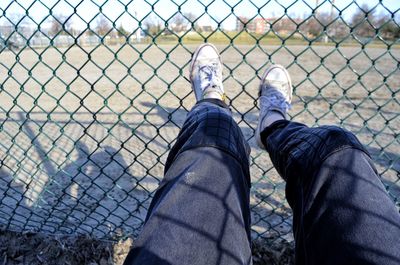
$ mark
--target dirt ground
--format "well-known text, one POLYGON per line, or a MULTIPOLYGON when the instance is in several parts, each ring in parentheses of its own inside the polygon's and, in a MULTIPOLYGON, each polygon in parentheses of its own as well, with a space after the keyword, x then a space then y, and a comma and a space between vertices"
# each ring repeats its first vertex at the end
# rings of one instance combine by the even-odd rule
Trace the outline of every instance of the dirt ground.
MULTIPOLYGON (((20 265, 24 264, 35 265, 51 265, 55 264, 72 265, 77 264, 100 265, 122 265, 133 243, 133 239, 127 239, 116 242, 96 240, 86 236, 73 237, 69 236, 59 236, 29 233, 17 233, 8 231, 6 232, 0 232, 0 264, 5 265, 20 265)), ((289 243, 283 240, 271 243, 265 240, 255 240, 252 245, 253 251, 253 261, 254 265, 262 265, 266 264, 277 265, 290 265, 294 264, 294 247, 293 242, 289 243)))
POLYGON ((103 265, 114 264, 118 265, 122 264, 132 244, 132 240, 122 240, 117 243, 96 240, 85 236, 74 237, 68 236, 50 236, 41 234, 29 233, 18 233, 7 231, 9 232, 0 232, 0 264, 5 265, 20 265, 25 264, 36 265, 68 264, 72 265, 76 264, 103 265))
MULTIPOLYGON (((188 80, 188 65, 195 46, 157 46, 135 45, 131 46, 98 47, 28 50, 15 53, 8 51, 0 52, 0 103, 0 223, 1 230, 41 232, 66 235, 83 234, 99 239, 121 238, 127 235, 136 236, 142 224, 153 193, 162 177, 164 164, 169 150, 176 137, 188 111, 195 104, 188 80)), ((224 85, 235 118, 252 147, 251 162, 252 190, 251 201, 253 238, 274 241, 278 238, 291 242, 291 212, 284 198, 284 184, 272 167, 268 155, 257 147, 253 136, 257 121, 256 98, 259 78, 270 63, 278 63, 287 67, 292 77, 294 88, 293 106, 290 112, 292 119, 312 126, 328 124, 339 125, 355 133, 370 151, 391 196, 399 202, 400 190, 398 175, 400 170, 398 133, 400 129, 399 72, 400 49, 341 47, 337 50, 332 46, 259 46, 219 46, 224 64, 224 85)), ((107 252, 102 251, 105 261, 109 259, 107 252)))

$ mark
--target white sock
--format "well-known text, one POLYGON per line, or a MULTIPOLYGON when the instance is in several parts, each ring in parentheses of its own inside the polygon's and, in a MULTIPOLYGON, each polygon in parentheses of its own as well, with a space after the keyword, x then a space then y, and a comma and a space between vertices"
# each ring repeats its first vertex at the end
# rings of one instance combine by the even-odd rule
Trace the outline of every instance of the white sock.
POLYGON ((271 110, 267 115, 264 120, 263 123, 263 128, 265 128, 269 126, 276 121, 281 120, 285 120, 286 118, 280 112, 271 110))

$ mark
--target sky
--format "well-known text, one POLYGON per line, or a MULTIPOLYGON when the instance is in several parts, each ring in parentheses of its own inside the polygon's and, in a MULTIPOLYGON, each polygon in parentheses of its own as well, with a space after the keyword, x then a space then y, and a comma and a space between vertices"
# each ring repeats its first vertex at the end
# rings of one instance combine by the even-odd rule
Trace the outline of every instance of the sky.
MULTIPOLYGON (((27 14, 32 21, 46 28, 50 19, 45 18, 51 14, 59 14, 69 17, 75 28, 84 29, 88 23, 94 27, 96 23, 95 17, 101 12, 117 26, 122 25, 128 30, 133 30, 138 27, 138 22, 150 13, 165 20, 171 18, 179 9, 183 13, 192 13, 198 18, 197 22, 201 25, 209 25, 216 26, 219 22, 221 27, 227 30, 231 30, 235 28, 237 16, 255 17, 259 12, 264 18, 279 17, 286 13, 294 17, 304 17, 310 14, 316 7, 316 0, 236 0, 145 0, 44 0, 39 1, 31 0, 0 0, 0 24, 5 24, 5 17, 9 18, 18 14, 27 14), (206 9, 208 14, 204 14, 206 9)), ((366 4, 371 7, 377 5, 377 13, 387 14, 394 11, 399 17, 400 0, 382 0, 380 5, 378 0, 358 0, 354 1, 346 0, 333 0, 327 1, 319 0, 318 12, 331 12, 332 8, 331 2, 335 2, 333 10, 337 12, 342 11, 342 16, 346 19, 350 19, 352 15, 361 5, 366 4)))

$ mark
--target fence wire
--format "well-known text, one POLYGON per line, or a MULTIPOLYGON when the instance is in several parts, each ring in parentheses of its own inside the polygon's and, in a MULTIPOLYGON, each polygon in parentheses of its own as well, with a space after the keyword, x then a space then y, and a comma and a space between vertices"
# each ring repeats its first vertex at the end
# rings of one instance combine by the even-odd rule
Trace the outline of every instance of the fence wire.
POLYGON ((50 0, 12 1, 0 2, 0 213, 0 224, 2 230, 33 231, 58 234, 88 234, 97 238, 116 239, 137 234, 142 226, 151 199, 162 177, 165 160, 189 109, 195 102, 188 78, 188 67, 193 51, 199 43, 208 42, 216 43, 224 62, 224 85, 235 118, 252 147, 251 162, 252 191, 251 198, 253 238, 292 240, 291 229, 291 212, 284 198, 284 183, 273 168, 267 154, 256 147, 254 137, 257 120, 257 91, 259 79, 265 69, 274 62, 286 66, 292 76, 294 88, 293 107, 290 113, 292 119, 310 125, 336 124, 354 132, 371 153, 383 182, 398 207, 400 195, 400 148, 399 11, 400 5, 394 1, 330 1, 214 1, 208 0, 164 1, 50 0))

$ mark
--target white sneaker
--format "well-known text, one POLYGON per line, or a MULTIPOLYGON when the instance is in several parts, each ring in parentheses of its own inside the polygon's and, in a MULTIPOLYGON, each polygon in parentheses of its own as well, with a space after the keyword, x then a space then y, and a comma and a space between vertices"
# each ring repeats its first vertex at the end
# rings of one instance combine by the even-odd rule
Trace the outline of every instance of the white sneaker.
POLYGON ((222 82, 222 69, 223 65, 219 54, 215 46, 208 43, 206 43, 199 46, 196 50, 193 56, 190 66, 190 79, 195 95, 197 101, 207 98, 215 98, 220 100, 225 101, 225 95, 222 82))
POLYGON ((261 80, 259 91, 259 105, 260 109, 258 125, 255 134, 258 146, 265 150, 265 147, 261 140, 261 132, 267 127, 273 123, 271 122, 281 119, 287 119, 287 112, 290 107, 290 105, 292 98, 292 88, 291 79, 286 69, 280 65, 273 65, 266 70, 261 80), (271 114, 275 114, 274 119, 267 119, 271 118, 271 114))

